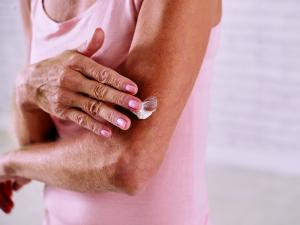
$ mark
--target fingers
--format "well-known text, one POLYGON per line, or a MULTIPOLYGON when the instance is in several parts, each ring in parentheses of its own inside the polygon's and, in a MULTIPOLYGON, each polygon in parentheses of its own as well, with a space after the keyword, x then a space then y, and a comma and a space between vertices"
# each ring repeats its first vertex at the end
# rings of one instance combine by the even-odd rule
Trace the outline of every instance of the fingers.
POLYGON ((23 178, 18 178, 12 182, 12 189, 15 191, 17 191, 25 185, 29 183, 30 181, 29 179, 23 178))
POLYGON ((136 84, 134 82, 127 78, 121 75, 115 71, 109 68, 104 66, 97 63, 91 59, 86 57, 83 57, 79 55, 78 57, 74 56, 72 58, 68 64, 70 68, 77 71, 81 73, 87 77, 99 82, 110 86, 121 91, 127 92, 132 94, 134 95, 138 92, 138 88, 136 84))
POLYGON ((12 201, 13 191, 13 190, 17 190, 22 186, 31 181, 25 178, 17 178, 17 179, 13 181, 13 182, 9 180, 5 182, 1 182, 0 185, 0 209, 5 213, 9 214, 12 210, 14 206, 14 202, 12 201))
POLYGON ((118 127, 123 130, 126 130, 130 128, 131 122, 129 118, 123 114, 113 108, 102 102, 80 95, 72 93, 70 93, 70 97, 77 100, 70 103, 68 104, 72 104, 72 107, 80 108, 83 111, 88 114, 95 119, 101 118, 118 127))
POLYGON ((6 181, 4 184, 4 190, 5 194, 9 197, 12 197, 12 182, 10 181, 6 181))
POLYGON ((98 121, 87 114, 77 109, 69 108, 71 109, 66 110, 66 118, 84 128, 96 134, 101 135, 104 137, 108 138, 111 137, 112 133, 110 128, 107 126, 98 122, 98 121))
POLYGON ((14 206, 14 204, 11 198, 12 196, 12 186, 11 181, 8 181, 0 183, 0 208, 6 213, 10 213, 12 209, 14 206))
MULTIPOLYGON (((106 67, 102 66, 94 61, 90 59, 77 57, 78 59, 77 63, 78 67, 79 71, 87 76, 96 80, 103 83, 110 85, 115 88, 124 91, 134 94, 136 94, 138 90, 137 85, 133 82, 114 71, 106 67)), ((93 34, 91 39, 82 44, 77 50, 77 52, 85 56, 90 57, 95 53, 102 47, 104 40, 104 33, 101 28, 97 28, 93 34)))
POLYGON ((142 103, 142 101, 138 98, 129 94, 122 92, 111 87, 93 80, 86 79, 79 74, 74 74, 77 73, 78 72, 74 72, 74 73, 70 79, 66 83, 66 88, 67 88, 72 91, 79 92, 88 95, 93 98, 98 100, 107 102, 115 104, 123 107, 130 110, 136 111, 140 110, 142 103))
POLYGON ((83 95, 81 94, 75 93, 66 89, 62 89, 59 93, 59 96, 55 98, 55 103, 51 105, 51 109, 55 114, 59 118, 72 121, 80 126, 85 128, 99 135, 107 137, 111 137, 111 129, 106 125, 101 123, 102 119, 105 123, 105 120, 126 131, 130 126, 131 122, 129 118, 106 104, 102 102, 83 95))
POLYGON ((14 206, 14 204, 12 200, 6 196, 4 195, 0 195, 0 209, 4 210, 2 211, 8 214, 12 211, 12 209, 14 206))
POLYGON ((78 52, 88 57, 90 57, 94 54, 102 47, 104 40, 104 33, 102 29, 97 27, 93 34, 90 40, 88 40, 80 46, 77 49, 78 52))

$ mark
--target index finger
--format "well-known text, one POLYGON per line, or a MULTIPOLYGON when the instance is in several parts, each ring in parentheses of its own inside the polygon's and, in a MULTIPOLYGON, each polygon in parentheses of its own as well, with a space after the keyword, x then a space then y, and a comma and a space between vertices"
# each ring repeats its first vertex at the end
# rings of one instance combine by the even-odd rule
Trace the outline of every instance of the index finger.
POLYGON ((134 82, 115 71, 114 70, 104 66, 87 57, 82 56, 77 59, 76 62, 72 62, 71 68, 85 75, 85 76, 93 79, 104 84, 110 85, 110 86, 122 91, 128 92, 132 94, 136 94, 138 92, 138 88, 136 84, 134 82))

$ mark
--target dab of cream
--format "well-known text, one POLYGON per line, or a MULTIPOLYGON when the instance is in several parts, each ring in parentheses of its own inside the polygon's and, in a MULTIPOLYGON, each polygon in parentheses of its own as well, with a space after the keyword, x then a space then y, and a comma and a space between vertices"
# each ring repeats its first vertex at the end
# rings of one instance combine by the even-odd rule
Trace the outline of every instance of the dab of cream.
POLYGON ((137 112, 133 112, 138 118, 139 119, 146 119, 152 115, 152 113, 156 111, 158 104, 157 98, 153 96, 150 97, 146 99, 142 102, 142 106, 140 110, 137 112))

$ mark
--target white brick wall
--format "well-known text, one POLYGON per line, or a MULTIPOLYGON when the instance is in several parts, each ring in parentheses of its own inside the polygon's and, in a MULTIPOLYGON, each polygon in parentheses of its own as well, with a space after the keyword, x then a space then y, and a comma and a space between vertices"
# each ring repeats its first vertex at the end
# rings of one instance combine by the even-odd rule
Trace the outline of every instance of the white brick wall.
POLYGON ((208 154, 209 159, 238 164, 247 165, 300 174, 300 1, 296 0, 224 0, 223 34, 221 46, 216 65, 216 71, 213 84, 211 105, 210 120, 209 149, 208 154))
POLYGON ((0 112, 0 127, 8 124, 6 118, 10 113, 11 108, 10 99, 14 84, 14 80, 17 73, 20 69, 24 60, 24 55, 25 53, 23 43, 23 35, 18 5, 18 0, 4 0, 0 2, 0 43, 0 66, 1 64, 0 71, 0 112))
MULTIPOLYGON (((208 160, 226 162, 300 174, 300 140, 300 19, 300 0, 224 0, 223 34, 221 46, 216 65, 216 71, 213 84, 210 117, 210 124, 208 160)), ((13 86, 13 80, 22 63, 24 56, 24 51, 22 39, 22 33, 17 6, 18 0, 0 1, 0 50, 1 79, 0 84, 0 115, 9 115, 9 109, 10 105, 8 100, 13 86)), ((0 127, 9 121, 5 117, 0 116, 0 127)))

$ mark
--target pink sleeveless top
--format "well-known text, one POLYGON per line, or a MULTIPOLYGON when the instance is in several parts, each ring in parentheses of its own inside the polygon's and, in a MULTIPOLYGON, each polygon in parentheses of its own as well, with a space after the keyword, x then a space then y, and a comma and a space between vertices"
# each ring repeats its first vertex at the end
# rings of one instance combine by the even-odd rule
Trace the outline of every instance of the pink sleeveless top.
MULTIPOLYGON (((202 67, 192 93, 178 123, 164 160, 158 172, 153 178, 145 190, 134 197, 119 193, 108 192, 100 193, 78 193, 51 186, 45 185, 44 194, 45 208, 43 225, 205 225, 209 224, 208 213, 208 205, 204 171, 204 163, 207 129, 209 89, 212 76, 213 61, 217 49, 219 36, 219 26, 212 29, 208 47, 202 67)), ((32 31, 31 64, 56 55, 65 50, 77 47, 91 36, 96 27, 101 27, 105 32, 105 39, 104 46, 92 57, 99 63, 114 68, 121 64, 127 56, 133 35, 142 0, 99 0, 84 12, 74 18, 62 23, 57 23, 53 21, 46 15, 42 5, 42 0, 32 0, 32 31)), ((74 124, 53 118, 61 139, 73 134, 81 128, 74 124)))

